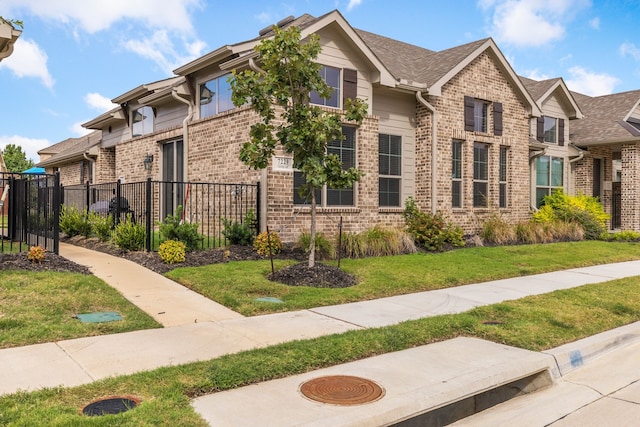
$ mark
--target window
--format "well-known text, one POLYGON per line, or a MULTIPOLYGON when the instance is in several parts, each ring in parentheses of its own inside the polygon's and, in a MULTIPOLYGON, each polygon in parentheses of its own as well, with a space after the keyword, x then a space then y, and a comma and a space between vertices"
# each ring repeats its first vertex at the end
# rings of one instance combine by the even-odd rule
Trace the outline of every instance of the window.
POLYGON ((507 182, 508 160, 508 147, 502 146, 501 145, 499 153, 499 208, 507 208, 507 182))
POLYGON ((455 140, 452 143, 452 207, 457 208, 462 207, 462 172, 463 150, 463 141, 455 140))
POLYGON ((488 207, 488 154, 489 148, 488 144, 478 143, 474 143, 474 166, 473 189, 473 207, 488 207))
POLYGON ((557 133, 556 126, 556 119, 551 117, 546 117, 545 115, 544 120, 544 142, 551 143, 555 144, 557 139, 556 137, 557 133))
POLYGON ((140 108, 133 111, 132 116, 132 137, 136 137, 148 134, 153 132, 153 125, 154 113, 152 107, 145 106, 140 108))
POLYGON ((339 108, 340 106, 340 69, 323 65, 320 70, 320 74, 323 79, 333 90, 330 97, 326 99, 321 97, 317 92, 311 92, 310 97, 310 102, 313 104, 339 108))
MULTIPOLYGON (((486 101, 466 96, 465 95, 464 100, 465 112, 464 110, 465 120, 465 130, 484 133, 488 133, 489 113, 489 107, 490 103, 486 101)), ((502 106, 500 103, 499 108, 499 134, 502 134, 502 106)))
POLYGON ((200 86, 200 118, 204 118, 230 110, 235 108, 231 99, 232 93, 231 86, 227 80, 230 74, 227 74, 208 81, 200 86))
POLYGON ((402 140, 400 136, 383 134, 379 134, 379 206, 392 206, 396 207, 400 206, 401 161, 402 159, 401 152, 402 140))
POLYGON ((564 145, 564 119, 558 119, 553 117, 544 116, 537 118, 537 141, 552 144, 564 145))
POLYGON ((563 187, 563 171, 564 163, 562 158, 546 156, 536 158, 536 208, 542 206, 542 200, 546 195, 550 195, 552 191, 563 187))
MULTIPOLYGON (((328 144, 327 150, 329 154, 336 154, 340 159, 345 170, 356 165, 355 159, 356 151, 356 128, 343 126, 342 131, 344 138, 343 140, 333 141, 328 144)), ((316 200, 319 205, 326 206, 354 206, 354 187, 350 188, 342 189, 334 189, 325 187, 321 193, 320 189, 316 191, 316 200)), ((299 194, 299 189, 306 184, 305 178, 301 172, 296 171, 293 176, 294 184, 294 193, 293 198, 294 204, 310 204, 311 197, 304 197, 299 194)))

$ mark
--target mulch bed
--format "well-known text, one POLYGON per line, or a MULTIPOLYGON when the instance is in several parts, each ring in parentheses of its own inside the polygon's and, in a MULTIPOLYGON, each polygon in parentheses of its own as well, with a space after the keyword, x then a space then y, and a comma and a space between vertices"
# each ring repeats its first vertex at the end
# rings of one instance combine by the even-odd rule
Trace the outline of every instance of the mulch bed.
MULTIPOLYGON (((61 238, 61 242, 67 243, 125 258, 157 273, 162 274, 179 267, 194 267, 232 261, 253 260, 264 259, 248 246, 232 245, 226 248, 193 251, 186 254, 186 262, 177 264, 165 264, 155 252, 129 252, 123 251, 111 244, 101 242, 97 239, 80 237, 61 238)), ((307 256, 302 250, 289 247, 285 247, 282 252, 278 254, 277 259, 292 259, 300 262, 284 268, 276 272, 270 280, 293 286, 307 286, 327 288, 341 288, 356 285, 356 278, 338 268, 316 262, 314 268, 307 268, 307 256)), ((28 261, 25 253, 17 254, 0 254, 0 270, 15 269, 34 271, 52 271, 91 274, 87 268, 52 253, 47 253, 44 260, 40 263, 33 263, 28 261)))

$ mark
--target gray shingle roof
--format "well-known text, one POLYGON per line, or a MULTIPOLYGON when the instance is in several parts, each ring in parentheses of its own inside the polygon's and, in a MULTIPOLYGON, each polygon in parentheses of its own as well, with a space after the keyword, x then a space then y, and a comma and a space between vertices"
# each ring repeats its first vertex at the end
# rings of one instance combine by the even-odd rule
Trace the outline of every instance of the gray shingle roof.
POLYGON ((100 143, 102 136, 101 131, 94 131, 84 136, 77 138, 70 138, 54 145, 59 145, 65 142, 64 149, 57 152, 57 153, 37 164, 39 167, 53 166, 62 164, 82 158, 84 153, 94 146, 100 143))
POLYGON ((555 78, 539 81, 520 76, 520 80, 521 80, 525 87, 537 102, 540 98, 561 78, 555 78))
POLYGON ((593 97, 573 92, 572 93, 584 114, 584 118, 571 123, 572 141, 577 145, 602 143, 627 139, 631 140, 635 137, 630 131, 620 124, 640 99, 640 90, 634 90, 605 96, 593 97))

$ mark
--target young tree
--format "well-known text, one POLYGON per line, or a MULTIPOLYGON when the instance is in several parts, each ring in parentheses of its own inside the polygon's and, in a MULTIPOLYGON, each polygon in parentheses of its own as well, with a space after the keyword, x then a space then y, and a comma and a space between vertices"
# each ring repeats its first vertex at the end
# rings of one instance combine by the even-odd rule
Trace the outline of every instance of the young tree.
POLYGON ((6 165, 9 172, 21 172, 34 166, 34 164, 32 160, 26 158, 25 152, 23 152, 22 147, 12 144, 8 144, 5 148, 3 152, 3 157, 6 165))
POLYGON ((337 155, 327 153, 328 142, 342 139, 342 121, 360 124, 366 115, 368 105, 359 99, 346 101, 344 114, 330 112, 310 103, 310 92, 315 92, 324 98, 330 98, 332 89, 320 76, 321 67, 316 61, 321 48, 318 35, 311 35, 302 43, 300 28, 293 26, 285 30, 274 27, 274 38, 263 40, 255 49, 259 54, 260 68, 238 72, 234 72, 230 79, 233 103, 237 106, 250 102, 253 110, 261 116, 262 122, 252 125, 250 132, 250 141, 244 143, 239 158, 246 164, 255 169, 265 169, 279 144, 293 159, 293 166, 303 174, 306 184, 300 191, 303 197, 310 198, 311 206, 310 244, 308 267, 315 267, 316 205, 315 191, 326 185, 332 188, 347 188, 359 180, 363 173, 355 168, 344 169, 341 161, 337 155))

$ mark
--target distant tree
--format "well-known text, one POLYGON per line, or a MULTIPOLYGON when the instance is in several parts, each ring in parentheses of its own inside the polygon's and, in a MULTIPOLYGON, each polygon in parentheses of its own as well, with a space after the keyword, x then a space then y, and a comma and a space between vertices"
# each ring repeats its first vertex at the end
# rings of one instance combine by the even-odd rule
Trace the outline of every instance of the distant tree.
POLYGON ((235 72, 230 80, 234 105, 239 106, 250 102, 254 111, 261 116, 263 122, 252 125, 250 131, 250 140, 241 147, 240 158, 244 163, 255 169, 265 169, 279 144, 293 159, 293 167, 304 175, 306 185, 300 188, 300 195, 310 200, 311 216, 309 258, 308 267, 315 266, 316 207, 315 191, 327 186, 334 188, 348 188, 361 178, 362 173, 355 168, 343 169, 343 165, 338 155, 326 153, 329 142, 345 139, 342 133, 342 121, 360 123, 367 113, 367 105, 361 100, 347 100, 344 115, 337 112, 330 112, 310 103, 311 92, 315 92, 325 99, 331 98, 332 89, 320 75, 321 66, 315 61, 321 49, 318 35, 311 35, 302 43, 300 28, 293 26, 285 30, 273 27, 274 37, 262 41, 255 49, 259 55, 260 69, 235 72))
POLYGON ((3 151, 3 157, 6 165, 9 172, 21 172, 34 166, 34 162, 31 160, 26 158, 26 154, 25 153, 20 146, 12 144, 8 144, 3 151))

